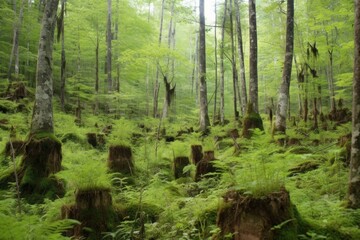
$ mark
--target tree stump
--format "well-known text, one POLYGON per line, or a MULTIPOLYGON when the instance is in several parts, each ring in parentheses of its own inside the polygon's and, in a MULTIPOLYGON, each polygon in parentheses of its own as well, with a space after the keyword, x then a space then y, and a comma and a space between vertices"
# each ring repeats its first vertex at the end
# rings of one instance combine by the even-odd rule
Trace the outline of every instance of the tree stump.
POLYGON ((234 140, 240 137, 238 129, 231 129, 228 134, 230 138, 234 139, 234 140))
POLYGON ((187 173, 183 173, 183 168, 188 165, 190 164, 189 158, 185 156, 179 156, 174 159, 173 169, 174 171, 174 175, 175 179, 177 179, 183 177, 187 177, 189 176, 189 172, 187 173))
POLYGON ((192 163, 196 165, 203 157, 202 149, 202 145, 192 145, 191 148, 191 157, 192 163))
POLYGON ((243 129, 242 133, 243 137, 248 138, 252 137, 251 136, 251 132, 250 129, 255 129, 257 128, 261 130, 262 132, 264 129, 262 120, 259 114, 254 111, 253 106, 250 102, 247 107, 247 112, 244 119, 243 129))
POLYGON ((118 172, 126 174, 133 174, 134 165, 133 163, 132 152, 130 147, 121 145, 116 145, 114 146, 110 146, 109 150, 108 165, 108 166, 111 171, 118 172))
POLYGON ((214 156, 214 151, 205 151, 202 160, 197 163, 196 168, 195 181, 200 181, 201 179, 201 178, 205 177, 204 175, 208 173, 215 173, 217 169, 215 167, 212 161, 215 160, 216 160, 214 156))
POLYGON ((86 134, 87 138, 87 142, 92 146, 95 148, 103 147, 104 146, 106 142, 105 143, 105 138, 104 134, 88 133, 86 134))
POLYGON ((226 235, 233 234, 232 239, 235 240, 261 240, 265 239, 269 240, 276 239, 281 235, 283 239, 297 239, 297 231, 290 200, 289 194, 284 188, 278 192, 274 192, 260 198, 257 198, 234 191, 230 191, 223 197, 224 203, 218 212, 217 220, 217 224, 221 231, 217 236, 212 238, 217 240, 224 239, 226 235), (272 230, 273 227, 277 225, 282 224, 287 221, 289 222, 279 230, 272 230))
POLYGON ((70 237, 73 236, 77 239, 78 238, 84 237, 88 239, 102 239, 102 233, 110 230, 113 221, 114 215, 114 211, 112 205, 112 198, 109 189, 88 189, 84 190, 77 190, 75 198, 75 205, 66 205, 62 206, 61 211, 61 219, 74 219, 79 221, 82 223, 80 225, 76 225, 73 229, 68 230, 65 235, 70 237), (87 231, 86 228, 89 228, 93 231, 87 231))

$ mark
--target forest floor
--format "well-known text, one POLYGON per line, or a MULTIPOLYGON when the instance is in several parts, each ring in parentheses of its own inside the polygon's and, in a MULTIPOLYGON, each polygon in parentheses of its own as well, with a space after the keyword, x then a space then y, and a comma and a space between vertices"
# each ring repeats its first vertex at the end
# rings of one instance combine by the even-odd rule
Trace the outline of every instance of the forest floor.
MULTIPOLYGON (((273 137, 267 116, 263 115, 265 131, 254 130, 252 138, 230 137, 236 128, 241 136, 241 127, 238 122, 231 122, 224 126, 213 126, 207 136, 192 130, 197 128, 197 114, 179 116, 161 122, 157 119, 147 118, 128 119, 125 117, 119 118, 112 114, 95 116, 89 111, 84 110, 81 118, 76 121, 72 110, 65 113, 61 112, 57 100, 54 107, 55 135, 62 143, 62 170, 55 175, 65 181, 66 191, 65 196, 53 200, 45 199, 42 203, 30 204, 23 198, 18 202, 16 183, 1 184, 0 197, 0 239, 70 239, 62 233, 79 222, 61 219, 62 208, 73 205, 81 189, 107 189, 111 195, 110 200, 117 214, 107 225, 107 232, 100 234, 105 239, 210 239, 220 231, 216 223, 218 211, 223 202, 223 196, 229 191, 238 191, 257 199, 284 188, 289 192, 291 201, 296 208, 298 215, 296 220, 306 223, 307 228, 300 228, 296 239, 360 239, 360 210, 346 209, 346 200, 349 166, 349 161, 346 147, 350 140, 347 135, 351 133, 351 124, 347 123, 341 125, 328 121, 322 123, 318 131, 311 130, 312 123, 297 122, 296 126, 289 123, 290 127, 287 131, 288 140, 281 147, 277 142, 277 138, 284 136, 273 137), (214 151, 216 173, 199 181, 194 181, 196 168, 194 164, 189 164, 183 168, 180 178, 174 179, 174 159, 178 157, 191 157, 191 149, 192 145, 201 145, 204 151, 214 151), (131 150, 134 165, 129 173, 115 173, 108 170, 109 146, 129 146, 131 150), (88 139, 89 133, 95 134, 97 142, 95 147, 90 144, 88 139)), ((4 149, 0 161, 0 180, 14 171, 14 161, 18 167, 22 158, 21 153, 14 159, 6 154, 5 148, 10 139, 10 131, 13 139, 25 141, 29 132, 32 102, 25 99, 18 102, 0 100, 0 149, 4 149)), ((276 227, 281 228, 285 223, 276 227)))

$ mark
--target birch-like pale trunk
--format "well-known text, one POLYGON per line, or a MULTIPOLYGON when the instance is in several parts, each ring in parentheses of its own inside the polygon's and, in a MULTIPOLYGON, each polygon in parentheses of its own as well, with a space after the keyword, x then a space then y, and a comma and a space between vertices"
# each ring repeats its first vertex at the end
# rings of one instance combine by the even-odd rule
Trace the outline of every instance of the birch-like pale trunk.
POLYGON ((60 99, 62 111, 65 111, 65 94, 66 74, 66 55, 65 48, 64 25, 65 5, 65 1, 67 0, 61 0, 61 23, 57 25, 59 26, 60 24, 61 44, 61 70, 60 93, 60 99))
POLYGON ((349 203, 349 207, 354 208, 360 208, 360 0, 355 0, 355 18, 354 27, 355 31, 354 56, 354 67, 353 90, 353 95, 352 118, 352 134, 351 157, 350 165, 349 184, 348 197, 349 203))
POLYGON ((46 4, 42 20, 38 52, 38 56, 36 76, 36 84, 35 101, 33 111, 30 133, 33 134, 41 132, 46 132, 53 133, 54 129, 53 124, 53 113, 52 104, 53 90, 52 67, 52 54, 53 50, 54 34, 56 23, 56 14, 59 0, 48 0, 46 4))
POLYGON ((107 62, 106 66, 107 78, 107 92, 111 92, 112 90, 112 33, 111 29, 112 7, 112 0, 108 0, 108 4, 107 21, 106 44, 107 42, 107 62))
POLYGON ((286 131, 286 119, 289 100, 289 94, 291 75, 292 65, 293 59, 294 37, 294 0, 287 0, 287 11, 286 34, 286 45, 284 65, 282 77, 282 82, 280 87, 278 101, 277 105, 275 127, 275 131, 283 133, 287 132, 286 131))

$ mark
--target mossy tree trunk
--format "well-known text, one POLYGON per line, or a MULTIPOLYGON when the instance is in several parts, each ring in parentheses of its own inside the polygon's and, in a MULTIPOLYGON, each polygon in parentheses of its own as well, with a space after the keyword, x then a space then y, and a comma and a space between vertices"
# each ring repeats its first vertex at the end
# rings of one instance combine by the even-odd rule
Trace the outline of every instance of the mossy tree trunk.
POLYGON ((56 23, 56 16, 59 0, 49 0, 46 3, 42 20, 42 26, 39 43, 37 68, 36 77, 36 86, 35 101, 29 138, 25 147, 25 151, 21 166, 21 172, 23 172, 21 182, 21 192, 31 202, 40 202, 44 197, 53 199, 57 196, 61 196, 64 193, 62 184, 55 178, 50 178, 49 176, 61 170, 61 162, 62 158, 61 149, 61 143, 54 136, 52 101, 53 93, 52 64, 52 58, 54 34, 56 23))
POLYGON ((220 121, 221 125, 224 125, 225 121, 225 75, 224 58, 225 38, 225 27, 226 23, 227 7, 227 0, 225 0, 224 5, 224 10, 222 22, 221 36, 221 40, 220 59, 220 74, 221 72, 220 79, 220 121))
POLYGON ((33 112, 31 127, 31 134, 43 132, 53 133, 53 115, 52 104, 53 90, 52 67, 52 57, 54 37, 54 32, 56 24, 56 14, 59 0, 49 0, 46 4, 42 21, 42 26, 40 36, 38 52, 38 56, 36 78, 36 83, 35 102, 33 112))
POLYGON ((250 57, 249 70, 250 74, 249 89, 249 100, 252 105, 255 112, 258 112, 258 74, 257 63, 258 65, 257 53, 258 49, 257 44, 257 32, 256 9, 256 0, 249 0, 249 25, 250 47, 250 57))
POLYGON ((355 0, 355 21, 354 25, 355 33, 355 46, 354 67, 353 90, 353 100, 352 123, 352 135, 351 158, 350 166, 349 189, 349 206, 353 208, 360 208, 360 0, 355 0))

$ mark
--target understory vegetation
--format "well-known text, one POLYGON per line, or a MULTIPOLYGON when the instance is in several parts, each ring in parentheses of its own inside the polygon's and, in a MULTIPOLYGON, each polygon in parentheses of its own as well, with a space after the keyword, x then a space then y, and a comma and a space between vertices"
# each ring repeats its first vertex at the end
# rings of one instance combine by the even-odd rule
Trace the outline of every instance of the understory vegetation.
MULTIPOLYGON (((351 132, 349 123, 341 125, 328 121, 328 130, 312 131, 310 123, 298 122, 296 126, 289 127, 287 134, 292 141, 286 141, 283 146, 271 133, 270 123, 264 114, 264 131, 254 130, 250 139, 229 137, 229 132, 235 129, 242 130, 238 122, 231 122, 224 126, 214 126, 208 135, 204 135, 200 132, 188 131, 190 126, 197 127, 197 117, 192 115, 159 123, 159 119, 139 119, 113 118, 103 115, 94 116, 89 112, 83 112, 83 124, 79 127, 74 121, 74 116, 55 110, 55 137, 62 142, 62 170, 55 175, 65 183, 66 195, 53 200, 45 199, 42 203, 30 204, 26 199, 17 197, 17 189, 14 181, 4 183, 4 178, 14 171, 14 164, 19 166, 22 158, 21 153, 14 159, 6 153, 5 149, 12 133, 12 141, 27 139, 29 116, 28 111, 14 111, 0 114, 0 133, 1 137, 0 148, 5 150, 1 154, 0 175, 2 188, 0 196, 0 239, 68 239, 64 233, 80 223, 78 220, 62 219, 62 208, 75 202, 76 192, 88 189, 109 189, 115 214, 108 218, 110 231, 100 233, 104 239, 210 239, 220 231, 216 224, 217 212, 223 204, 223 197, 229 190, 240 191, 247 195, 260 198, 285 187, 289 191, 291 201, 295 208, 294 220, 298 226, 297 239, 360 239, 360 211, 347 209, 345 205, 348 177, 348 158, 343 137, 351 132), (217 171, 209 177, 194 182, 195 165, 190 164, 183 168, 186 177, 175 179, 173 165, 174 159, 179 156, 191 157, 191 145, 202 145, 204 151, 214 151, 216 160, 214 161, 217 171), (115 144, 131 146, 135 166, 130 174, 111 172, 107 166, 109 147, 115 144), (105 144, 95 147, 89 144, 86 137, 88 133, 104 134, 105 144)), ((285 228, 288 223, 284 221, 277 229, 285 228)), ((1 100, 1 105, 10 104, 5 100, 1 100)), ((30 103, 24 103, 27 109, 32 107, 30 103)))

